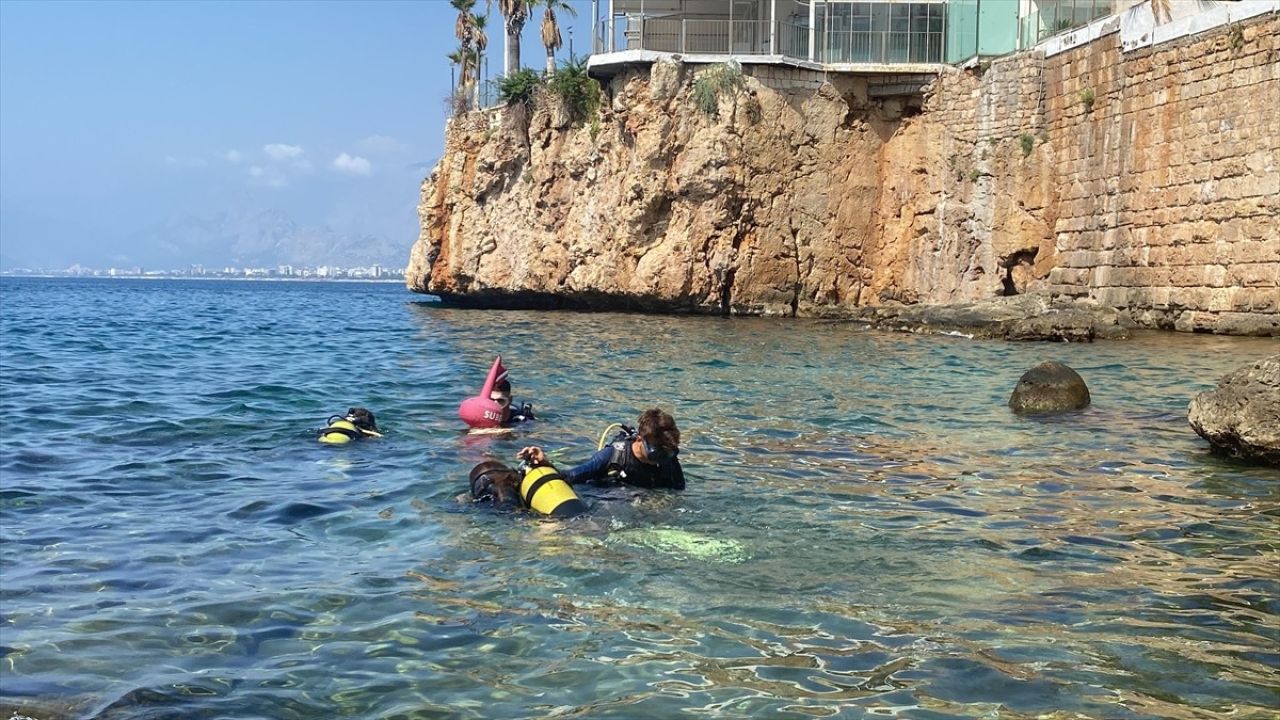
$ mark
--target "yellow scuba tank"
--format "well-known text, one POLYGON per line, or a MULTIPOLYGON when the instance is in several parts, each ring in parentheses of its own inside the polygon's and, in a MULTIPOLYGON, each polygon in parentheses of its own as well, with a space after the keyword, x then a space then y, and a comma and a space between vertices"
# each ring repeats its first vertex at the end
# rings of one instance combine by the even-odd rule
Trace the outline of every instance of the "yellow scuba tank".
POLYGON ((319 442, 327 444, 345 444, 357 439, 368 437, 382 437, 381 433, 377 431, 376 421, 372 413, 364 408, 357 407, 349 409, 346 415, 333 415, 328 418, 326 427, 320 430, 318 436, 319 442))
POLYGON ((350 421, 344 418, 331 419, 328 426, 320 431, 319 442, 329 444, 345 444, 361 436, 360 430, 350 421))
POLYGON ((585 511, 585 506, 570 486, 553 466, 542 465, 525 469, 519 488, 520 497, 526 506, 542 514, 555 517, 565 517, 578 514, 585 511))

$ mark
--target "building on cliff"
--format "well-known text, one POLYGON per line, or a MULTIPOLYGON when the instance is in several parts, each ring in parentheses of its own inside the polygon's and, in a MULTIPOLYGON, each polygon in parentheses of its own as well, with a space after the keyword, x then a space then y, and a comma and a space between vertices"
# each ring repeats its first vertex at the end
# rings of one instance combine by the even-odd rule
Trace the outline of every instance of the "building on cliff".
POLYGON ((728 56, 837 71, 900 70, 903 65, 953 64, 973 57, 1002 55, 1030 46, 1050 35, 1082 26, 1134 4, 1132 0, 593 0, 593 17, 597 18, 592 50, 605 64, 653 60, 655 55, 710 56, 714 60, 728 56))

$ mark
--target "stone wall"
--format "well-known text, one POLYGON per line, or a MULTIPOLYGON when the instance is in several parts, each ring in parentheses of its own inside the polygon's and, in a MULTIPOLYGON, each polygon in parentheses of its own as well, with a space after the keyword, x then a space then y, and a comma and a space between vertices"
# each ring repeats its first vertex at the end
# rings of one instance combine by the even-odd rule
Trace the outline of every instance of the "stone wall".
POLYGON ((1050 292, 1087 298, 1127 311, 1139 324, 1188 331, 1274 334, 1280 330, 1280 19, 1274 15, 1122 55, 1118 33, 1045 60, 1047 132, 1054 149, 1059 199, 1056 238, 1059 266, 1050 273, 1050 292))
POLYGON ((966 226, 976 252, 990 254, 1000 282, 995 288, 959 300, 973 300, 997 294, 1019 294, 1043 291, 1043 281, 1056 263, 1054 236, 1058 198, 1053 149, 1046 132, 1045 109, 1044 57, 1032 52, 964 69, 950 69, 942 73, 929 94, 922 122, 937 127, 943 136, 948 172, 943 192, 947 204, 963 203, 972 218, 966 226))
POLYGON ((1246 334, 1278 334, 1280 322, 1280 110, 1280 17, 1267 16, 1162 45, 1122 54, 1116 31, 1052 58, 1031 51, 967 70, 944 71, 930 95, 925 118, 943 128, 949 163, 955 171, 945 192, 949 198, 970 197, 975 252, 989 247, 1009 273, 1007 285, 1012 292, 1045 292, 1059 298, 1082 298, 1121 310, 1138 325, 1168 329, 1246 334))
POLYGON ((1280 335, 1280 57, 1280 17, 1271 15, 1122 55, 1117 32, 1049 58, 1031 51, 963 69, 947 68, 921 95, 909 83, 763 65, 748 65, 743 87, 722 97, 717 114, 700 111, 692 89, 705 67, 668 62, 624 70, 609 81, 599 115, 577 124, 550 99, 451 122, 444 156, 422 188, 422 229, 406 278, 411 289, 487 306, 565 306, 738 314, 847 316, 863 306, 889 303, 957 303, 1014 294, 1036 294, 1115 307, 1141 325, 1191 331, 1280 335))

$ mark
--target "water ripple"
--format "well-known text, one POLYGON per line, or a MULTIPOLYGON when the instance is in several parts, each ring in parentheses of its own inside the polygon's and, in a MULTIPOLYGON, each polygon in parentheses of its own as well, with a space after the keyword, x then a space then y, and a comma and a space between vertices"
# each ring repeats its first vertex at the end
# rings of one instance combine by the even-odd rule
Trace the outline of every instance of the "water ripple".
POLYGON ((834 322, 451 310, 382 285, 51 281, 0 279, 0 411, 9 421, 0 439, 1 707, 41 717, 159 718, 682 717, 1141 718, 1264 717, 1274 713, 1280 618, 1280 488, 1272 472, 1213 457, 1186 427, 1186 403, 1225 371, 1274 351, 1274 341, 1154 335, 1119 344, 1032 346, 872 333, 834 322), (585 458, 608 422, 629 421, 653 403, 673 408, 682 427, 689 491, 677 495, 585 490, 590 516, 562 523, 486 511, 458 502, 470 465, 540 443, 564 464, 585 458), (534 401, 542 419, 506 436, 467 436, 457 426, 456 401, 474 392, 497 351, 507 358, 518 399, 534 401), (1069 363, 1088 380, 1095 404, 1080 414, 1021 418, 1003 404, 1021 372, 1046 358, 1069 363), (335 449, 314 443, 314 430, 352 404, 373 407, 387 432, 382 440, 335 449), (340 321, 313 309, 340 305, 349 310, 340 321))

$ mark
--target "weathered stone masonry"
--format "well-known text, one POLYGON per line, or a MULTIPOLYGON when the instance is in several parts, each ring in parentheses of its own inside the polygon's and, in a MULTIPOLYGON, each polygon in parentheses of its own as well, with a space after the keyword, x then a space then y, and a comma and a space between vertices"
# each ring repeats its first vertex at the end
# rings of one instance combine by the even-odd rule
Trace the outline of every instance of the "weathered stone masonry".
MULTIPOLYGON (((1280 18, 1270 16, 1159 46, 1121 54, 1118 32, 1048 59, 1035 52, 999 59, 976 73, 944 73, 926 110, 927 118, 942 125, 973 173, 975 217, 993 217, 989 225, 973 227, 975 234, 989 233, 994 252, 1021 261, 1037 232, 1046 233, 1030 270, 1008 261, 1016 286, 1059 296, 1087 298, 1121 310, 1140 325, 1169 329, 1247 334, 1280 333, 1280 102, 1280 18), (1032 143, 1031 153, 1019 158, 1023 141, 1032 143)), ((964 193, 958 178, 950 193, 964 193)))
POLYGON ((1049 278, 1051 292, 1092 298, 1105 305, 1126 309, 1140 324, 1180 330, 1275 334, 1280 328, 1280 20, 1275 15, 1122 55, 1118 33, 1046 60, 1047 130, 1055 151, 1060 203, 1055 234, 1059 261, 1049 278))
POLYGON ((867 80, 794 68, 747 67, 746 91, 726 100, 717 119, 699 112, 690 92, 700 67, 665 62, 616 76, 597 122, 575 128, 553 104, 458 117, 450 125, 443 159, 423 185, 422 230, 407 275, 409 288, 493 306, 564 305, 676 311, 839 316, 861 306, 888 302, 951 303, 1021 293, 1092 299, 1150 327, 1280 335, 1280 18, 1271 15, 1122 55, 1118 32, 1049 58, 1032 51, 968 69, 947 69, 920 98, 869 93, 867 80))

